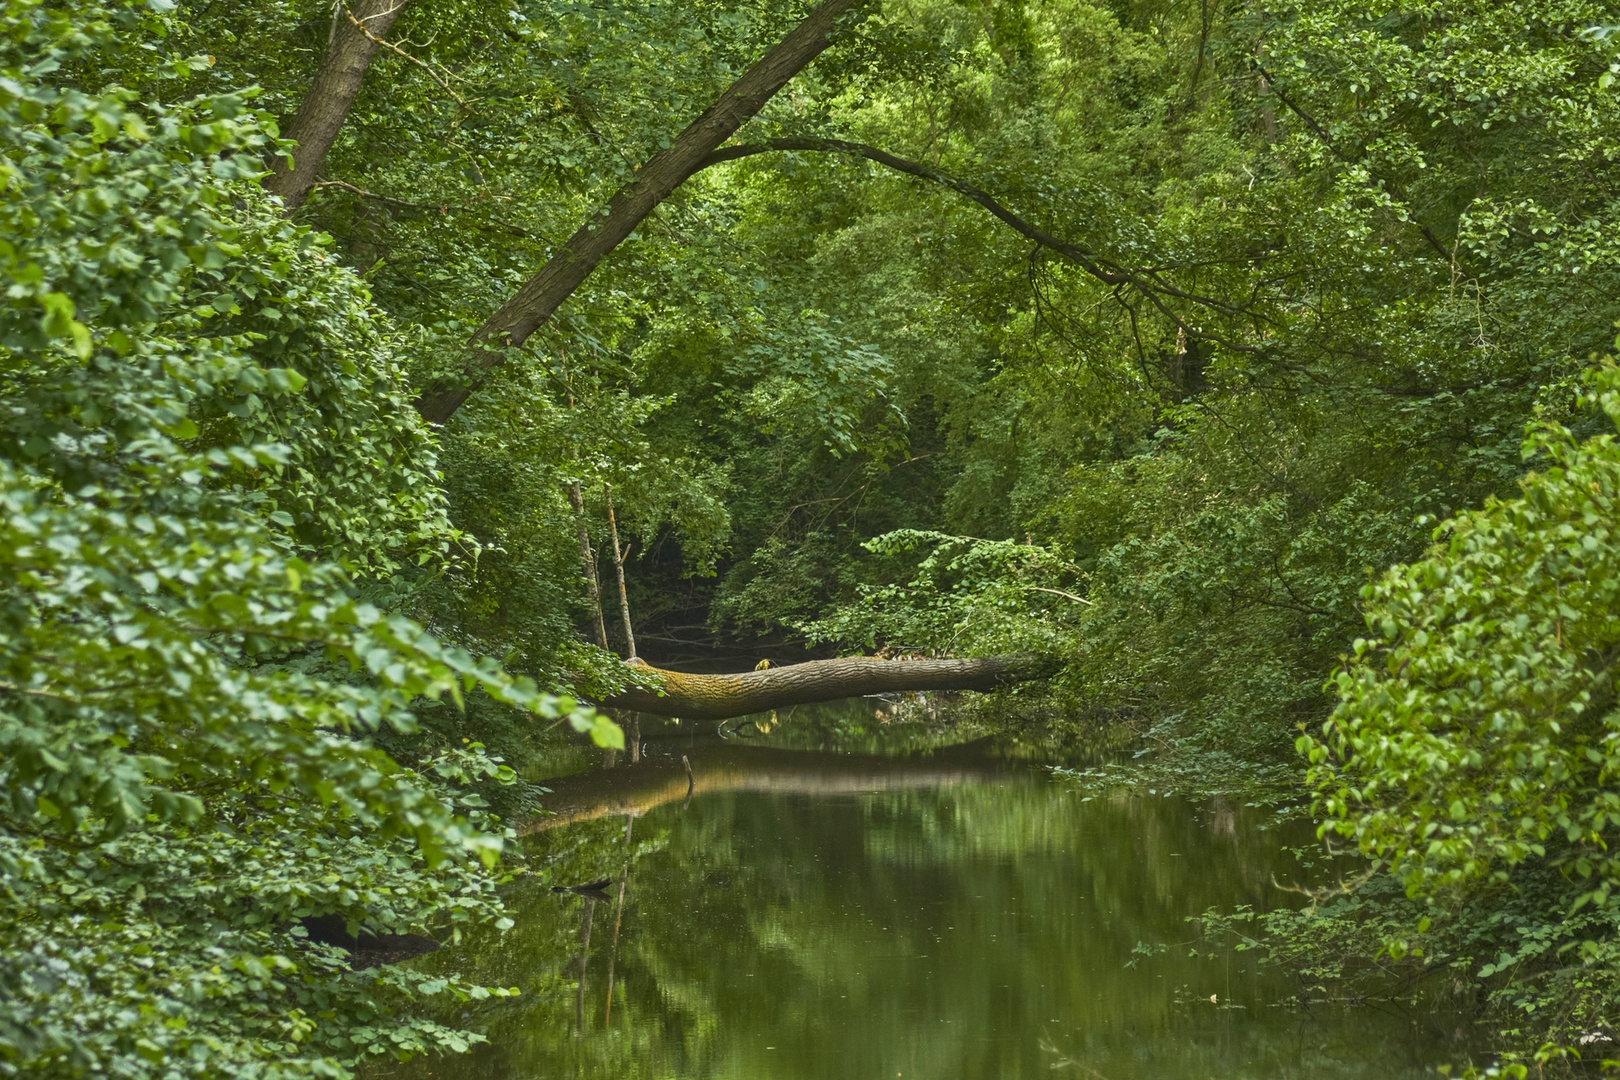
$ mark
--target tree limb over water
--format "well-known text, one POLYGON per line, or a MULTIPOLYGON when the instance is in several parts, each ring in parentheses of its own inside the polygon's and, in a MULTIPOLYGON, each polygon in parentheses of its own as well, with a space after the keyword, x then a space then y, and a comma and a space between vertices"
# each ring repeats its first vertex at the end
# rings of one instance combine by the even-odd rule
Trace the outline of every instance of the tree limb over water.
POLYGON ((888 660, 870 657, 837 658, 735 674, 710 675, 685 673, 636 665, 642 671, 656 676, 662 682, 662 693, 634 688, 604 701, 603 705, 686 719, 725 719, 792 705, 809 704, 880 693, 969 690, 987 692, 1007 683, 1037 679, 1050 674, 1050 664, 1032 655, 960 659, 888 660))

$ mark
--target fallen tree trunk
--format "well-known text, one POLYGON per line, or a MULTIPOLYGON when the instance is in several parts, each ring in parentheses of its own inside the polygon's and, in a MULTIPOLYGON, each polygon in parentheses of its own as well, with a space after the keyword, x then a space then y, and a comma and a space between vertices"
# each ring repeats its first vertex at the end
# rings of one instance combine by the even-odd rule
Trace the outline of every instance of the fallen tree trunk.
POLYGON ((919 691, 988 691, 1007 683, 1044 677, 1051 667, 1040 659, 1024 655, 965 659, 887 660, 862 656, 816 661, 737 674, 711 675, 674 672, 637 663, 638 671, 655 676, 663 692, 633 688, 602 703, 607 706, 688 719, 724 719, 791 705, 817 703, 870 694, 919 691))

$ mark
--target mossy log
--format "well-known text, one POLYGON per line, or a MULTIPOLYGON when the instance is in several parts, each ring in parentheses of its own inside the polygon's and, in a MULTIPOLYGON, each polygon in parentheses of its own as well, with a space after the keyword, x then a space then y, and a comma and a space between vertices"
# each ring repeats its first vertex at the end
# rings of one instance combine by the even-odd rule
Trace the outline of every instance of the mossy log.
POLYGON ((607 706, 688 719, 725 719, 792 705, 809 704, 871 694, 920 691, 988 691, 1006 683, 1045 677, 1051 666, 1030 655, 980 658, 894 660, 860 657, 815 661, 736 674, 711 675, 674 672, 633 661, 639 672, 656 677, 662 692, 633 688, 602 703, 607 706))

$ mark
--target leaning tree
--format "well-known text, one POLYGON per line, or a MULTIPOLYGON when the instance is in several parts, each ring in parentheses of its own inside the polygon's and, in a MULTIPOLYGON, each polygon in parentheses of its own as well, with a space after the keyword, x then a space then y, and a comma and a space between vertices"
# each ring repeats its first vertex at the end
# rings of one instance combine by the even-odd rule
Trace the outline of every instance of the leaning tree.
MULTIPOLYGON (((739 129, 859 18, 863 0, 823 0, 663 148, 636 167, 633 178, 588 215, 569 239, 471 335, 457 373, 425 387, 414 404, 425 421, 442 428, 508 357, 542 327, 620 244, 687 180, 708 167, 767 153, 825 153, 856 157, 951 190, 976 203, 1044 251, 1071 264, 1110 287, 1122 303, 1127 295, 1154 308, 1188 341, 1206 340, 1241 352, 1254 349, 1185 314, 1190 311, 1241 319, 1255 306, 1253 296, 1231 301, 1180 287, 1159 270, 1133 268, 1056 235, 1016 213, 990 193, 926 164, 901 158, 869 145, 831 138, 779 138, 727 146, 739 129)), ((780 705, 886 691, 988 689, 1004 681, 1030 677, 1041 668, 1020 657, 885 662, 871 659, 805 664, 743 676, 696 678, 636 663, 637 680, 658 690, 631 689, 610 703, 672 715, 722 717, 780 705)), ((286 134, 299 144, 291 158, 277 158, 266 184, 296 210, 316 183, 324 160, 361 88, 367 66, 386 41, 386 34, 409 0, 357 0, 351 7, 340 3, 322 63, 286 134)), ((587 539, 581 535, 582 555, 594 601, 598 600, 587 539)))

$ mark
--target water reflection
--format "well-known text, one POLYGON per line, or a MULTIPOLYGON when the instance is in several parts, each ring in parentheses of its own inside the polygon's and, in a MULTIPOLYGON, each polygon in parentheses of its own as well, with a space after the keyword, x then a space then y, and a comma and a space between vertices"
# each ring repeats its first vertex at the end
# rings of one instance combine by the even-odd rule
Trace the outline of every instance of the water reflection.
POLYGON ((995 756, 996 745, 989 739, 942 748, 924 756, 884 756, 809 750, 787 750, 765 745, 742 745, 701 737, 676 741, 666 738, 653 743, 638 767, 606 769, 546 780, 548 815, 529 824, 526 830, 536 832, 610 816, 640 816, 655 808, 678 800, 684 807, 692 797, 745 792, 825 797, 920 789, 930 790, 1014 781, 1029 783, 1035 776, 1026 768, 1015 769, 995 756))
POLYGON ((1258 812, 1218 800, 1197 807, 1178 800, 1122 796, 1085 802, 1001 744, 985 741, 892 757, 734 745, 711 737, 649 740, 645 761, 553 782, 557 822, 527 838, 540 873, 513 896, 514 931, 418 960, 525 991, 522 997, 464 1021, 485 1029, 493 1044, 467 1057, 400 1067, 397 1074, 506 1079, 565 1075, 586 1078, 1003 1078, 1068 1075, 1094 1080, 1405 1077, 1458 1055, 1427 1016, 1366 1008, 1309 1013, 1276 1007, 1292 990, 1282 979, 1250 970, 1241 953, 1190 959, 1188 917, 1215 905, 1274 906, 1294 899, 1272 884, 1295 873, 1284 844, 1307 838, 1262 830, 1258 812), (606 879, 608 886, 582 895, 549 888, 606 879), (1161 953, 1148 944, 1184 943, 1161 953))

